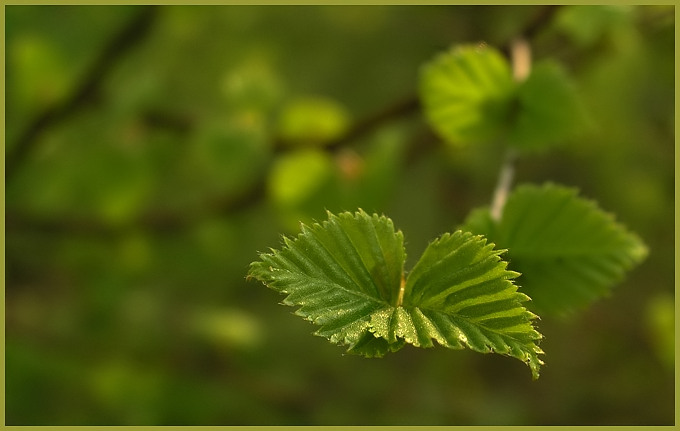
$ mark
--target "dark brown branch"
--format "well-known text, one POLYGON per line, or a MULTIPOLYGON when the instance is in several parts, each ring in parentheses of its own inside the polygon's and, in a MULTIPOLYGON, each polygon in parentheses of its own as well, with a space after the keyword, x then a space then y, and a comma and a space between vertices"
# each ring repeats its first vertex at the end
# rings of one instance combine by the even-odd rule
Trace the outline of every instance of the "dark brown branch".
MULTIPOLYGON (((515 37, 520 38, 527 40, 530 40, 535 38, 539 32, 543 30, 553 19, 555 15, 562 6, 556 5, 548 5, 538 9, 538 10, 533 17, 525 26, 522 32, 515 37)), ((504 49, 509 50, 512 40, 505 45, 504 49)))
POLYGON ((175 113, 158 110, 149 110, 141 115, 142 124, 148 128, 152 129, 168 131, 182 136, 187 135, 193 129, 194 125, 193 119, 185 115, 180 115, 175 113))
POLYGON ((415 96, 411 96, 400 101, 356 123, 349 131, 339 138, 327 144, 327 148, 336 149, 356 140, 371 133, 386 124, 408 116, 418 112, 420 106, 419 99, 415 96))
POLYGON ((262 175, 259 180, 241 193, 224 197, 207 203, 206 207, 197 212, 192 216, 164 211, 152 211, 145 214, 135 223, 135 226, 140 226, 150 231, 157 232, 168 232, 179 231, 200 221, 206 218, 221 214, 225 214, 234 213, 251 208, 263 201, 266 195, 266 176, 262 175))
POLYGON ((97 98, 102 83, 118 61, 147 34, 156 14, 156 6, 146 6, 117 34, 106 45, 96 59, 75 91, 65 100, 60 104, 45 110, 34 119, 20 136, 13 147, 13 151, 6 154, 5 175, 6 182, 10 181, 12 177, 38 145, 40 135, 47 129, 72 115, 97 98))
POLYGON ((14 211, 7 211, 5 215, 5 226, 6 232, 30 231, 46 235, 75 234, 100 237, 116 237, 132 228, 141 228, 150 232, 166 234, 178 232, 206 218, 219 214, 233 213, 250 208, 263 201, 266 194, 266 176, 262 178, 243 193, 210 202, 205 208, 192 214, 180 213, 172 211, 157 210, 148 212, 125 224, 112 225, 104 223, 95 217, 74 215, 57 218, 42 217, 14 211))

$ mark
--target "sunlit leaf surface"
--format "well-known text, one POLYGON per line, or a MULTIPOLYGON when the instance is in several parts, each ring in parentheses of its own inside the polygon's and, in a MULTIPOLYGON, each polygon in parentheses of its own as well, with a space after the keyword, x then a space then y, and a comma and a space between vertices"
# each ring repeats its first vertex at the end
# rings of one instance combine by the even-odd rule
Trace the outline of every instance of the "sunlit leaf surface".
POLYGON ((440 55, 422 68, 420 80, 420 95, 424 108, 426 117, 435 131, 448 141, 455 144, 465 144, 487 140, 495 137, 501 132, 506 123, 515 86, 508 63, 497 50, 487 46, 462 45, 440 55))
POLYGON ((398 350, 406 343, 421 347, 433 347, 433 340, 446 347, 457 349, 466 347, 482 353, 495 352, 511 356, 526 362, 531 368, 534 378, 538 378, 541 351, 535 343, 542 337, 533 327, 531 321, 535 316, 520 304, 529 298, 517 292, 512 280, 519 274, 507 270, 497 251, 482 237, 460 231, 444 235, 430 244, 406 279, 404 273, 405 254, 402 235, 388 218, 359 211, 354 213, 329 214, 328 221, 308 227, 303 225, 301 234, 294 239, 284 238, 285 248, 260 256, 261 260, 251 264, 250 275, 271 288, 287 295, 283 304, 299 307, 295 313, 320 326, 316 333, 335 343, 349 345, 348 351, 371 357, 398 350))

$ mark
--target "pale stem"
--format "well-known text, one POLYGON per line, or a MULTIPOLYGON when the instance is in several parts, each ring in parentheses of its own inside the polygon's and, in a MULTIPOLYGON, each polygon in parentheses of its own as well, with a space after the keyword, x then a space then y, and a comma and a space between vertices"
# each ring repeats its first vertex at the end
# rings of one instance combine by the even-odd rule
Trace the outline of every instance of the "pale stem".
POLYGON ((395 307, 399 307, 402 305, 405 291, 405 287, 406 281, 403 273, 402 273, 398 295, 397 301, 395 307))
POLYGON ((504 206, 506 202, 513 180, 515 168, 515 162, 517 155, 515 151, 511 149, 508 149, 499 177, 494 193, 490 213, 492 220, 497 222, 501 219, 504 206))
MULTIPOLYGON (((518 155, 516 151, 510 148, 507 151, 500 173, 498 181, 493 196, 490 213, 493 220, 498 221, 501 219, 503 210, 505 204, 514 178, 515 164, 518 155)), ((531 49, 529 44, 524 38, 517 38, 511 44, 511 55, 513 76, 516 82, 522 82, 529 76, 531 69, 531 49)))
POLYGON ((529 75, 531 70, 531 49, 529 43, 523 38, 513 39, 510 47, 512 64, 513 76, 516 82, 523 82, 529 75))

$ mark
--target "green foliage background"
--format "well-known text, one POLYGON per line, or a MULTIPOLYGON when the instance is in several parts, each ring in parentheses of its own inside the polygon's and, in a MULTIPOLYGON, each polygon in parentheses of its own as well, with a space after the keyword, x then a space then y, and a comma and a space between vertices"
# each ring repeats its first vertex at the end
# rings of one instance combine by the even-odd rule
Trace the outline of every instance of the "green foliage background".
POLYGON ((673 424, 674 413, 674 6, 568 6, 557 9, 531 40, 534 58, 558 61, 573 80, 588 114, 588 128, 565 144, 519 160, 516 181, 540 183, 548 180, 576 187, 642 237, 651 255, 606 299, 567 318, 545 318, 538 322, 546 364, 538 381, 532 382, 521 362, 464 350, 406 348, 380 360, 343 355, 342 349, 310 334, 315 328, 278 304, 279 294, 245 279, 249 263, 261 252, 280 245, 280 233, 296 234, 299 221, 325 220, 325 209, 386 213, 407 235, 407 256, 419 256, 430 240, 459 226, 472 208, 489 203, 503 155, 496 144, 452 148, 435 139, 419 111, 399 103, 415 94, 421 65, 456 43, 507 44, 542 8, 537 6, 289 6, 157 7, 149 10, 129 48, 117 55, 105 51, 110 40, 146 9, 130 6, 6 6, 6 108, 5 413, 7 425, 408 425, 598 425, 673 424), (42 112, 64 106, 92 75, 98 85, 65 114, 34 128, 42 112), (392 112, 352 139, 341 138, 376 112, 387 112, 392 112), (93 75, 88 72, 101 56, 115 59, 93 75), (38 131, 32 139, 21 138, 32 128, 38 131))

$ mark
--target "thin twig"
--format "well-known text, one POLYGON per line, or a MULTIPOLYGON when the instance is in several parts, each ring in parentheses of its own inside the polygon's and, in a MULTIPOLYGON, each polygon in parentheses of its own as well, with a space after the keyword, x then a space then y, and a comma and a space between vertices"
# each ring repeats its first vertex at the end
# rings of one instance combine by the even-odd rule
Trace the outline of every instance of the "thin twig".
POLYGON ((491 218, 495 221, 500 221, 506 201, 510 191, 514 177, 517 154, 513 149, 508 149, 500 172, 498 181, 493 196, 490 212, 491 218))
MULTIPOLYGON (((514 177, 515 169, 515 164, 518 157, 517 151, 512 148, 507 148, 505 157, 493 195, 490 212, 492 220, 497 222, 501 220, 505 204, 511 188, 514 177)), ((529 44, 526 39, 520 37, 514 40, 511 44, 511 56, 513 75, 515 81, 520 82, 524 81, 529 75, 531 70, 531 49, 529 44)))
POLYGON ((5 179, 7 183, 38 145, 40 135, 49 128, 72 115, 98 97, 102 83, 118 61, 147 34, 155 17, 156 6, 145 6, 120 32, 116 34, 102 50, 100 55, 94 62, 82 81, 72 94, 60 104, 46 109, 33 120, 24 131, 13 146, 11 151, 6 154, 5 171, 5 179))

